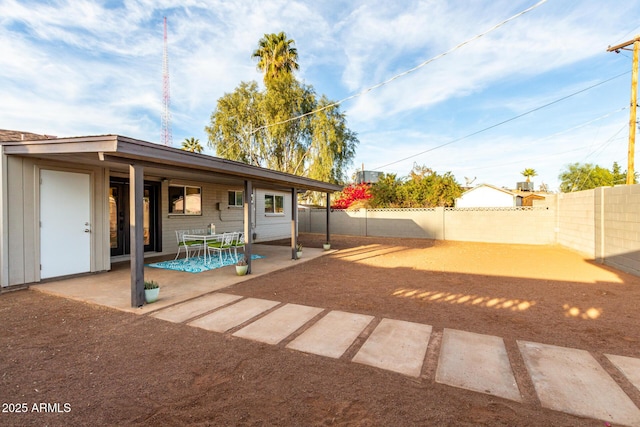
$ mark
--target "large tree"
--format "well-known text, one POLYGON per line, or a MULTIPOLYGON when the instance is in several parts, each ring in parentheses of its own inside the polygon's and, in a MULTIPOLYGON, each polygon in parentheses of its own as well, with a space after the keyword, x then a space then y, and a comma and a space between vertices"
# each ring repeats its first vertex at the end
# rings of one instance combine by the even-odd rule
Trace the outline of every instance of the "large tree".
POLYGON ((216 149, 216 154, 221 157, 256 165, 264 166, 265 160, 268 156, 266 145, 263 138, 264 132, 257 132, 264 124, 262 109, 264 94, 258 90, 257 82, 242 82, 234 92, 226 94, 218 100, 216 109, 211 116, 210 125, 204 128, 208 135, 208 145, 216 149))
POLYGON ((613 171, 596 165, 590 164, 573 163, 567 166, 565 170, 558 176, 561 181, 560 191, 565 192, 579 191, 591 189, 603 186, 611 186, 619 184, 624 184, 624 180, 621 181, 621 177, 626 177, 626 172, 622 173, 617 163, 613 164, 613 171))
POLYGON ((253 52, 252 57, 258 60, 257 67, 264 75, 264 81, 266 85, 283 74, 292 74, 294 70, 299 70, 297 49, 294 47, 295 41, 288 38, 284 31, 277 34, 266 34, 260 39, 258 48, 253 52))
POLYGON ((258 68, 265 71, 265 89, 260 91, 256 82, 242 82, 234 92, 226 94, 218 100, 216 108, 212 114, 210 124, 204 128, 209 135, 208 144, 215 149, 218 156, 270 168, 276 170, 336 183, 343 182, 347 168, 355 155, 355 148, 358 142, 356 134, 347 128, 345 115, 338 106, 324 96, 318 98, 312 86, 300 84, 292 72, 297 68, 297 52, 284 33, 265 35, 253 56, 259 59, 258 68))

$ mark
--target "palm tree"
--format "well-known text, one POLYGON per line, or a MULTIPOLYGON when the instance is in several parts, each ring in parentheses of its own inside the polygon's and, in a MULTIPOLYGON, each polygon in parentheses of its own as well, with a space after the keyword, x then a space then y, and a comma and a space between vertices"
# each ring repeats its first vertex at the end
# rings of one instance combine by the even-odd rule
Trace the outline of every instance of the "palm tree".
POLYGON ((197 139, 193 137, 189 138, 190 139, 185 138, 185 139, 182 143, 181 149, 187 151, 191 152, 202 153, 203 149, 203 148, 200 143, 199 139, 197 139))
POLYGON ((283 73, 290 74, 295 70, 299 70, 297 49, 293 46, 296 42, 292 39, 288 39, 284 32, 277 33, 266 34, 260 39, 258 49, 253 52, 252 58, 258 59, 257 69, 264 73, 264 83, 277 77, 283 73))
POLYGON ((526 176, 526 182, 530 182, 531 177, 537 176, 537 172, 533 169, 531 168, 527 168, 521 173, 525 178, 526 176))

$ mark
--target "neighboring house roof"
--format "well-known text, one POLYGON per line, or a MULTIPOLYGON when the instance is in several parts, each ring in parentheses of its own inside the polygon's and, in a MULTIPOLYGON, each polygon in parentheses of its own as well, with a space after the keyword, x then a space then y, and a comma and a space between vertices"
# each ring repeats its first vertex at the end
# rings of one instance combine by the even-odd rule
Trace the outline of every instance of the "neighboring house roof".
POLYGON ((155 175, 162 176, 170 170, 193 175, 193 179, 204 179, 208 177, 217 181, 237 182, 243 180, 250 180, 257 184, 286 190, 291 188, 324 192, 342 191, 342 186, 260 167, 203 154, 194 153, 175 148, 117 135, 99 135, 64 138, 4 141, 0 141, 4 154, 36 157, 99 166, 107 166, 113 170, 128 171, 129 164, 140 164, 155 175))
POLYGON ((480 184, 464 192, 462 195, 472 192, 484 187, 484 188, 488 188, 502 192, 506 193, 513 196, 521 196, 521 195, 515 192, 489 184, 480 184))
POLYGON ((35 140, 41 140, 57 138, 54 136, 47 135, 43 135, 27 132, 21 131, 9 130, 0 129, 0 141, 12 141, 35 140))
POLYGON ((517 206, 521 205, 522 196, 519 194, 506 189, 497 187, 489 184, 479 184, 479 185, 464 192, 461 196, 456 199, 456 207, 496 207, 517 206), (495 194, 494 198, 488 197, 490 193, 495 194))

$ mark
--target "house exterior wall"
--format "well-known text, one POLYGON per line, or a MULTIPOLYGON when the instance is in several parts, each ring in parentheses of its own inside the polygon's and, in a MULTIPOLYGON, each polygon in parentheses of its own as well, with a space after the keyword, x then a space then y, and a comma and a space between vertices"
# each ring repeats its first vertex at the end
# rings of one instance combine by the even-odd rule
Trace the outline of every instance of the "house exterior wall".
POLYGON ((456 207, 461 208, 484 207, 512 207, 517 206, 516 197, 513 195, 497 189, 486 186, 479 186, 462 194, 456 201, 456 207))
MULTIPOLYGON (((111 173, 108 168, 79 166, 71 163, 49 161, 17 156, 2 156, 0 169, 2 194, 1 250, 0 263, 2 270, 1 287, 40 282, 39 223, 40 208, 39 204, 40 170, 46 169, 85 173, 90 174, 91 198, 91 272, 107 271, 111 268, 109 221, 110 221, 109 189, 111 177, 128 178, 126 173, 111 173)), ((176 230, 206 229, 209 224, 215 224, 217 233, 242 230, 244 222, 243 208, 228 206, 228 191, 243 191, 242 185, 232 186, 181 179, 163 179, 146 175, 144 180, 160 182, 159 220, 161 248, 155 255, 168 255, 177 253, 176 230), (168 190, 170 184, 199 186, 202 190, 202 215, 169 215, 168 210, 168 190)), ((255 189, 257 204, 253 222, 257 236, 256 242, 290 237, 291 215, 291 193, 255 189), (264 193, 283 195, 285 214, 271 215, 264 213, 264 193)))
POLYGON ((6 271, 3 275, 2 287, 40 281, 40 263, 39 236, 40 213, 39 197, 40 181, 40 170, 54 170, 85 173, 90 176, 91 190, 90 202, 92 215, 91 258, 91 271, 103 271, 110 267, 108 252, 108 227, 103 226, 108 220, 108 214, 104 210, 107 205, 105 201, 106 190, 104 185, 106 170, 102 168, 83 167, 71 164, 10 156, 2 160, 6 167, 3 171, 4 190, 7 202, 3 204, 3 215, 7 219, 3 223, 2 234, 3 246, 7 248, 2 257, 6 263, 6 271))
MULTIPOLYGON (((162 254, 177 253, 178 244, 176 234, 176 230, 190 230, 207 228, 209 224, 214 224, 216 228, 216 233, 236 231, 242 231, 244 224, 244 213, 242 207, 228 206, 228 191, 243 191, 243 187, 176 179, 172 179, 170 184, 197 186, 202 187, 202 215, 174 215, 168 213, 168 194, 169 182, 162 182, 161 193, 162 249, 162 254)), ((290 193, 268 190, 254 189, 255 210, 252 214, 253 231, 256 235, 255 243, 291 237, 291 197, 290 193), (284 196, 284 215, 264 214, 264 194, 275 194, 284 196)))
POLYGON ((206 229, 210 224, 214 224, 216 233, 221 233, 229 231, 240 231, 243 227, 243 208, 228 207, 228 191, 243 191, 241 187, 222 185, 179 179, 171 179, 170 182, 166 181, 161 183, 160 218, 161 216, 162 249, 161 254, 177 253, 178 246, 176 231, 181 230, 193 230, 206 229), (187 185, 201 187, 202 209, 202 215, 183 215, 169 214, 168 199, 169 201, 168 191, 170 185, 187 185))
POLYGON ((291 237, 291 224, 292 210, 291 193, 272 190, 256 189, 254 222, 256 235, 255 242, 264 242, 291 237), (282 196, 284 212, 282 214, 276 213, 265 213, 265 195, 282 196))

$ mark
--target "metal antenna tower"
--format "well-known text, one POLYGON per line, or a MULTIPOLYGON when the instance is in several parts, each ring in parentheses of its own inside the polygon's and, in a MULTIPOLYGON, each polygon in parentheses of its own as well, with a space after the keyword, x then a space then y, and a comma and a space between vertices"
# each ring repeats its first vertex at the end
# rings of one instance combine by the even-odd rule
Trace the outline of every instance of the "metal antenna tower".
POLYGON ((170 103, 170 90, 169 71, 168 58, 167 35, 167 18, 164 16, 164 37, 163 60, 163 102, 161 140, 165 146, 172 146, 172 133, 171 126, 170 103))

